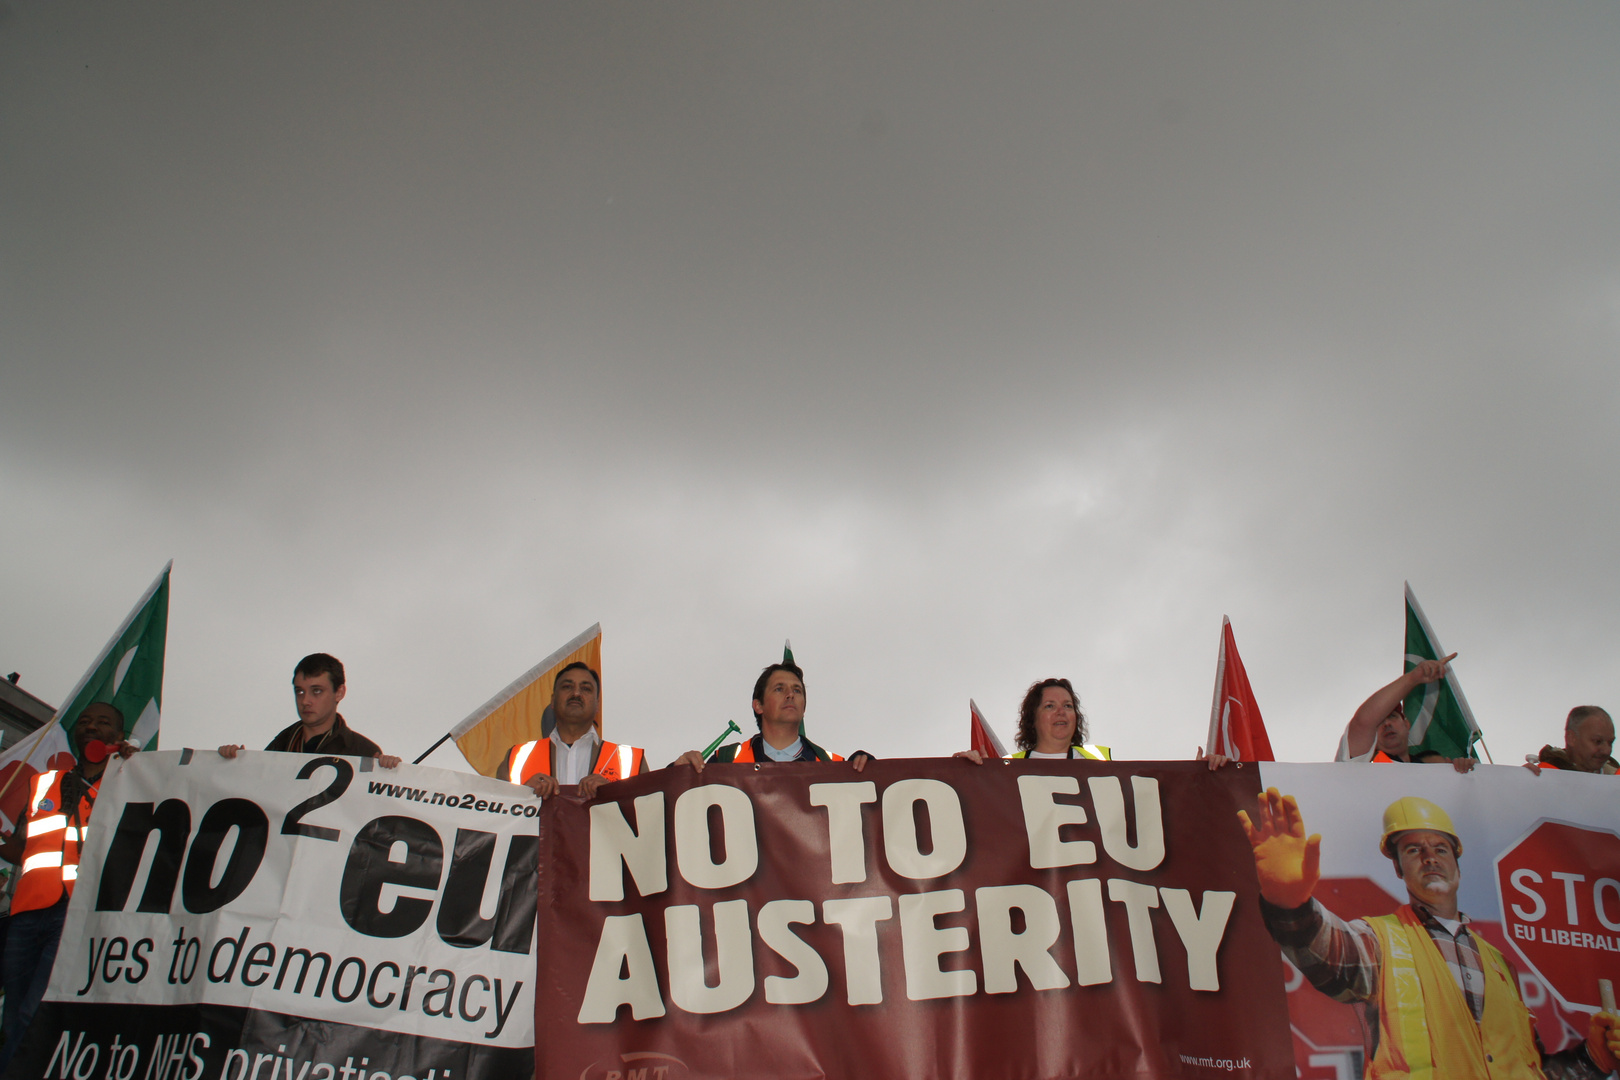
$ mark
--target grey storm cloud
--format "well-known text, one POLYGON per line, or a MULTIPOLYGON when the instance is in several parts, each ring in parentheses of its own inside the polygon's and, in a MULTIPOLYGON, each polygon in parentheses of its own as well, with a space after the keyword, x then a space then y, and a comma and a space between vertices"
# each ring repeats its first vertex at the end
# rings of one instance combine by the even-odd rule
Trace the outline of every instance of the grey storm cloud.
POLYGON ((1204 737, 1221 615, 1230 615, 1279 757, 1327 758, 1356 703, 1401 669, 1401 581, 1413 581, 1500 763, 1554 740, 1570 705, 1617 701, 1620 599, 1612 570, 1620 313, 1619 11, 1613 4, 1195 5, 334 4, 246 7, 11 2, 0 21, 0 572, 0 659, 41 697, 61 698, 164 560, 175 558, 164 745, 259 744, 291 719, 287 680, 298 656, 322 648, 350 665, 349 718, 392 752, 413 755, 520 672, 593 621, 605 624, 605 723, 662 762, 745 719, 752 677, 790 635, 809 681, 809 729, 832 748, 903 756, 965 747, 969 695, 1007 736, 1022 687, 1049 673, 1075 677, 1096 738, 1126 757, 1189 757, 1204 737))

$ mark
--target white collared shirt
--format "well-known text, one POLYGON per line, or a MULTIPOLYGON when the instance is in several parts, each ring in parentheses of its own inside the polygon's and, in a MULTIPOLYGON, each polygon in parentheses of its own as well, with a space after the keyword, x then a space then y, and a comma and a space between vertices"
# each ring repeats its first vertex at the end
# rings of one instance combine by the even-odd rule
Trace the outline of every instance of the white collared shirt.
POLYGON ((597 749, 601 742, 593 724, 572 746, 563 744, 557 731, 553 730, 551 737, 555 778, 561 785, 576 785, 591 772, 597 749))

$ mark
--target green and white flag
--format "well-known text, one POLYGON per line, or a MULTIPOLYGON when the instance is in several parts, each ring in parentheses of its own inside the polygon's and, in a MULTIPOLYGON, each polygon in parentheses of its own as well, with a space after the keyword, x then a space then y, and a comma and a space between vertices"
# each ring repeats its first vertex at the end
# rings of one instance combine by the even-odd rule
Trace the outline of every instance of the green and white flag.
POLYGON ((73 725, 86 707, 95 702, 110 703, 123 714, 126 737, 144 749, 156 749, 158 739, 164 667, 171 561, 154 581, 60 707, 51 723, 18 743, 0 758, 0 816, 8 829, 17 822, 33 776, 45 770, 71 768, 76 759, 71 733, 73 725))
MULTIPOLYGON (((1411 724, 1409 740, 1411 754, 1415 759, 1420 753, 1435 752, 1448 758, 1475 757, 1473 745, 1482 735, 1460 686, 1454 668, 1448 665, 1444 680, 1422 685, 1405 698, 1405 713, 1411 724)), ((1438 660, 1448 655, 1439 642, 1408 582, 1405 588, 1406 622, 1405 670, 1409 671, 1425 660, 1438 660)))

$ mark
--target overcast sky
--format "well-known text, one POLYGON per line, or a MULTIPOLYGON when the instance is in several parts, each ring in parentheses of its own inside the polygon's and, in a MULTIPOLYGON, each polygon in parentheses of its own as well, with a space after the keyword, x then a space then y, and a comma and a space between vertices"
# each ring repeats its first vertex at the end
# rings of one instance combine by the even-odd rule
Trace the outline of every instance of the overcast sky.
MULTIPOLYGON (((605 728, 663 762, 747 718, 752 679, 790 636, 808 677, 808 732, 834 751, 926 756, 965 748, 970 696, 1009 739, 1023 687, 1048 674, 1074 678, 1095 739, 1132 758, 1191 756, 1207 730, 1221 615, 1230 616, 1279 759, 1325 760, 1358 702, 1401 672, 1404 579, 1424 604, 1499 763, 1556 741, 1572 704, 1620 705, 1620 582, 1615 574, 1620 321, 1620 7, 1615 4, 937 3, 119 4, 11 1, 0 19, 0 667, 56 705, 167 559, 174 559, 162 745, 262 744, 295 717, 288 680, 300 655, 329 650, 349 666, 346 718, 390 751, 412 757, 522 671, 593 622, 603 623, 605 728)), ((429 761, 466 768, 448 745, 429 761)))

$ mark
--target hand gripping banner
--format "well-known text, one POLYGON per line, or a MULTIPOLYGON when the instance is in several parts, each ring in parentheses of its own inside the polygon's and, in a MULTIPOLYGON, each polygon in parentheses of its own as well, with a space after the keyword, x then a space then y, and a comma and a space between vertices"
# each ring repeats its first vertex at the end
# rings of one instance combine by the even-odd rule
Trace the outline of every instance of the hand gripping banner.
POLYGON ((94 811, 49 990, 7 1077, 88 1080, 483 1080, 529 1076, 532 1070, 537 799, 524 787, 421 766, 384 771, 368 759, 245 752, 234 760, 190 750, 139 754, 112 767, 94 811))

